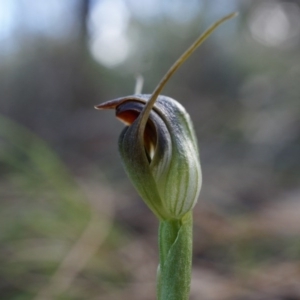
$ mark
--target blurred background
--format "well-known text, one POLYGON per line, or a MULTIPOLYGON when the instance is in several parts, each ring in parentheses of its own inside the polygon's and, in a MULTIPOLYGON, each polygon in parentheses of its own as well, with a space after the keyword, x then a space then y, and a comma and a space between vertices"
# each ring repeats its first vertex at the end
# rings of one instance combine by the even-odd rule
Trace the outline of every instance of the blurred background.
POLYGON ((143 92, 150 93, 173 62, 209 25, 227 13, 239 11, 239 16, 219 28, 185 64, 169 82, 163 93, 181 102, 193 119, 199 143, 204 182, 195 212, 193 273, 191 299, 211 300, 228 299, 278 299, 293 300, 300 299, 300 46, 300 2, 296 0, 277 1, 233 0, 63 0, 0 0, 0 284, 0 298, 7 300, 47 299, 78 300, 154 299, 156 270, 158 261, 157 240, 158 222, 141 200, 125 175, 117 149, 117 141, 123 125, 115 119, 114 112, 99 112, 92 107, 103 101, 133 94, 137 74, 142 74, 145 80, 143 92))

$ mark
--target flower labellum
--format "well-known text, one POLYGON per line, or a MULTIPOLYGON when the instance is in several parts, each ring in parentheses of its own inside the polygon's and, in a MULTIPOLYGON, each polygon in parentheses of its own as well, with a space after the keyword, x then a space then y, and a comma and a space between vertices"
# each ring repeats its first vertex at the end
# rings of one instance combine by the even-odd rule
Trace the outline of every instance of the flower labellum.
POLYGON ((140 195, 153 212, 161 219, 165 220, 172 219, 180 219, 188 212, 192 210, 196 202, 201 188, 202 178, 196 136, 189 116, 182 105, 171 98, 159 95, 156 102, 149 115, 142 138, 139 138, 139 126, 138 117, 152 95, 134 95, 106 102, 96 107, 99 109, 116 109, 116 116, 127 125, 121 134, 119 141, 119 149, 126 172, 140 195))

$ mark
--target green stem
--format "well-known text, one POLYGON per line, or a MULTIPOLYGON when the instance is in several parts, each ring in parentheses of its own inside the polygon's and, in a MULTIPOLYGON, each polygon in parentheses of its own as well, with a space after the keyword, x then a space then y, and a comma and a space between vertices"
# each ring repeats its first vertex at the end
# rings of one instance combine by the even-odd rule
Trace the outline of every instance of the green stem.
POLYGON ((168 220, 160 222, 159 233, 159 242, 160 262, 158 271, 157 294, 157 300, 188 300, 189 296, 191 276, 192 256, 192 229, 193 225, 192 218, 192 212, 188 212, 181 220, 168 220))

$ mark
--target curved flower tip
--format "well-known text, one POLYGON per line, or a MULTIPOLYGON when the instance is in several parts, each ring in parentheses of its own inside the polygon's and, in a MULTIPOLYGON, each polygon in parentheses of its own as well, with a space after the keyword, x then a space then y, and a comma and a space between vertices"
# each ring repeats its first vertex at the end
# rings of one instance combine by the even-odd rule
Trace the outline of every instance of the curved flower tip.
POLYGON ((115 109, 117 118, 127 125, 121 134, 119 141, 119 149, 126 172, 140 195, 153 212, 161 219, 180 219, 188 212, 192 210, 197 200, 200 190, 202 182, 201 170, 196 138, 192 124, 189 116, 183 107, 177 101, 165 96, 159 96, 151 112, 144 131, 140 137, 139 123, 137 119, 151 95, 134 95, 106 102, 95 107, 98 109, 115 109))

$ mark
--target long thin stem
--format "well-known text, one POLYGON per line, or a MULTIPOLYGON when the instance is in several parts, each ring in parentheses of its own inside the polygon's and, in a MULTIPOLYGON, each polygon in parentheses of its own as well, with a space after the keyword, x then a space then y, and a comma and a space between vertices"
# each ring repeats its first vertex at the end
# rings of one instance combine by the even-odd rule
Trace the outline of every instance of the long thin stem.
POLYGON ((160 222, 159 235, 159 247, 160 257, 157 284, 157 300, 188 300, 189 298, 191 277, 192 255, 192 232, 193 228, 192 215, 191 211, 180 220, 168 220, 160 222))

